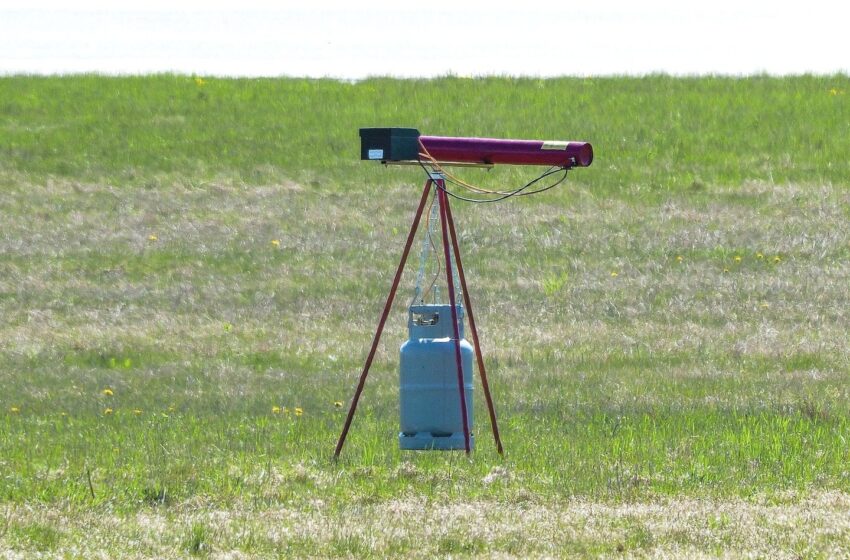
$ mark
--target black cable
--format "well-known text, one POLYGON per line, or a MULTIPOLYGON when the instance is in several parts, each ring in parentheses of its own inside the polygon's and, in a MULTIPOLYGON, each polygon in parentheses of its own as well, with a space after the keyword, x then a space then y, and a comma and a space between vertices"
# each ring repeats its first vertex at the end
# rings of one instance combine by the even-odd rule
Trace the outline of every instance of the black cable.
MULTIPOLYGON (((540 193, 555 187, 562 183, 566 178, 569 168, 565 167, 550 167, 549 169, 531 181, 520 187, 499 197, 491 199, 477 199, 465 197, 453 193, 444 187, 437 186, 448 195, 458 200, 475 203, 488 203, 499 202, 514 196, 526 196, 540 193), (524 192, 527 189, 538 182, 562 170, 564 174, 559 180, 552 184, 534 191, 524 192)), ((430 179, 431 175, 420 158, 419 163, 430 179)), ((444 177, 444 181, 460 186, 455 181, 444 177)))
POLYGON ((514 196, 526 196, 539 193, 553 188, 561 183, 566 179, 567 169, 563 168, 564 174, 559 180, 552 184, 537 190, 526 192, 523 191, 539 181, 558 172, 560 168, 545 173, 536 178, 525 185, 511 192, 499 197, 492 199, 476 199, 464 197, 451 192, 443 187, 439 187, 448 195, 456 199, 468 202, 479 203, 488 203, 499 202, 514 196))
POLYGON ((566 167, 561 168, 564 172, 563 176, 559 180, 552 184, 548 186, 532 191, 519 193, 515 196, 526 196, 540 193, 553 188, 561 184, 565 180, 570 169, 566 167))

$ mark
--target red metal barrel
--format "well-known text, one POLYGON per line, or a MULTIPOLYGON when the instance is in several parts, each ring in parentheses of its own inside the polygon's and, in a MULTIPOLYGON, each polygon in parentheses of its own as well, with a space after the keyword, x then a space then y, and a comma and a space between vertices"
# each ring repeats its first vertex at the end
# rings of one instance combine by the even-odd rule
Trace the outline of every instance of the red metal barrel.
POLYGON ((569 167, 588 167, 594 158, 591 143, 578 141, 552 141, 430 136, 422 136, 418 138, 429 154, 438 161, 495 164, 538 165, 569 167))

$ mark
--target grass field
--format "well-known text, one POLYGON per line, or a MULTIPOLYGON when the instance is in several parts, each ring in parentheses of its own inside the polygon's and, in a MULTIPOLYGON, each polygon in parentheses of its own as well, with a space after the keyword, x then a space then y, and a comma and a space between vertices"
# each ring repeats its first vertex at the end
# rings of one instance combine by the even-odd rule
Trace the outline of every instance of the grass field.
MULTIPOLYGON (((366 80, 352 85, 328 80, 230 80, 167 75, 125 78, 86 77, 0 77, 0 555, 7 557, 442 557, 685 556, 838 557, 850 555, 850 311, 850 77, 515 79, 366 80), (415 168, 388 169, 358 160, 360 126, 414 126, 428 134, 589 140, 597 152, 593 167, 573 171, 564 185, 543 194, 493 205, 453 205, 506 453, 495 454, 479 385, 475 394, 475 454, 398 451, 397 347, 406 339, 405 306, 412 296, 417 257, 412 258, 342 458, 330 460, 425 177, 415 168)), ((463 177, 490 187, 515 186, 535 176, 535 169, 463 170, 463 177)))

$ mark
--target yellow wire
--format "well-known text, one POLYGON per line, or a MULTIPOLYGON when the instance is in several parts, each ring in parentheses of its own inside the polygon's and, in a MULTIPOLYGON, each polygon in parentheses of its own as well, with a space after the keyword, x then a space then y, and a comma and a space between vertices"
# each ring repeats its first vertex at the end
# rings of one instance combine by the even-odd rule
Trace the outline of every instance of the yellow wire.
POLYGON ((417 141, 422 151, 419 155, 424 157, 429 160, 429 164, 442 174, 449 178, 455 183, 472 191, 481 194, 505 195, 509 192, 497 191, 483 188, 472 185, 456 177, 443 168, 436 159, 428 151, 420 139, 417 141))

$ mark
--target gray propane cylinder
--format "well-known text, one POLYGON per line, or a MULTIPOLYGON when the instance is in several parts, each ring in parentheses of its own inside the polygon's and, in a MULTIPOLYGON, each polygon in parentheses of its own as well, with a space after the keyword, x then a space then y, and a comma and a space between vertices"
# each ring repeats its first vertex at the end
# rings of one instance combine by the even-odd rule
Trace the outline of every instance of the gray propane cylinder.
MULTIPOLYGON (((400 418, 401 430, 399 436, 400 449, 407 450, 438 449, 465 449, 459 390, 451 309, 451 304, 425 304, 410 306, 408 323, 409 339, 400 347, 400 418)), ((463 306, 457 305, 461 357, 470 441, 472 448, 473 402, 472 396, 473 348, 464 338, 463 319, 463 306)))

